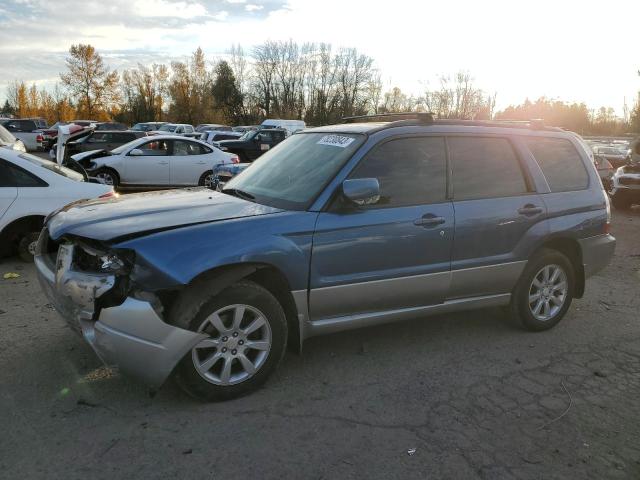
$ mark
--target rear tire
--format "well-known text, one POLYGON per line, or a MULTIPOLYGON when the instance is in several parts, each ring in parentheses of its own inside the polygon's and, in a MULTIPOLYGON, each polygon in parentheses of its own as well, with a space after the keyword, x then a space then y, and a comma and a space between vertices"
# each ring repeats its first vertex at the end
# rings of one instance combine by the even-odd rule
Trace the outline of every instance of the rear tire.
POLYGON ((18 244, 18 255, 21 260, 25 262, 29 263, 33 262, 35 251, 39 236, 40 232, 30 232, 22 236, 18 244))
POLYGON ((618 193, 611 196, 611 200, 614 207, 618 210, 629 210, 632 204, 631 200, 627 197, 623 196, 618 193))
POLYGON ((206 171, 208 172, 203 173, 199 180, 199 186, 204 186, 210 188, 213 182, 214 175, 212 170, 206 171))
POLYGON ((532 331, 544 331, 552 328, 562 319, 568 310, 572 301, 575 289, 575 274, 572 264, 566 256, 555 250, 543 249, 529 260, 512 294, 511 303, 509 307, 512 320, 520 327, 532 331))
POLYGON ((103 181, 107 185, 112 186, 115 190, 119 186, 120 180, 118 173, 114 170, 109 168, 102 168, 97 170, 93 176, 103 181))
POLYGON ((209 283, 204 280, 194 284, 180 296, 171 309, 168 322, 184 329, 206 333, 210 336, 185 355, 176 368, 175 377, 177 384, 190 395, 204 401, 221 401, 236 398, 254 391, 264 383, 283 358, 287 341, 287 325, 284 310, 275 297, 267 290, 254 282, 241 281, 214 295, 210 293, 209 283))

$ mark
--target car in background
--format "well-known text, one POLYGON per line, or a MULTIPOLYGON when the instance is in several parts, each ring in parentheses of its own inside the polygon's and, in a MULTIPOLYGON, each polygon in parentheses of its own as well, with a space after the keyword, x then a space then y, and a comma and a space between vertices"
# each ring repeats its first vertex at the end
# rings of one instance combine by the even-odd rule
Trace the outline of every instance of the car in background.
POLYGON ((103 361, 157 389, 172 374, 180 388, 202 400, 229 400, 256 390, 276 369, 288 347, 300 349, 304 340, 318 335, 470 309, 502 307, 516 325, 533 332, 549 331, 564 318, 574 298, 583 297, 587 278, 603 269, 613 257, 616 240, 610 233, 610 206, 590 156, 572 135, 560 129, 542 125, 448 120, 438 121, 425 113, 394 122, 354 123, 305 130, 272 149, 219 191, 183 189, 71 207, 49 218, 38 246, 36 265, 45 294, 70 325, 81 332, 103 361), (73 281, 78 293, 66 289, 66 279, 73 281))
POLYGON ((248 126, 236 126, 232 127, 233 132, 245 133, 249 131, 256 130, 262 128, 258 125, 250 125, 248 126))
POLYGON ((70 124, 74 124, 83 127, 90 127, 98 124, 101 123, 95 120, 74 120, 70 122, 67 123, 70 124))
POLYGON ((224 188, 224 186, 236 176, 241 173, 252 164, 250 163, 238 163, 236 164, 224 164, 215 167, 213 171, 213 181, 210 188, 220 191, 224 188))
POLYGON ((612 203, 615 208, 621 210, 629 210, 633 204, 640 204, 640 163, 632 162, 617 169, 613 175, 610 193, 612 203))
POLYGON ((600 145, 593 147, 594 154, 601 155, 605 157, 611 164, 614 168, 618 168, 628 163, 630 159, 630 155, 627 150, 622 150, 617 147, 611 146, 605 146, 600 145))
MULTIPOLYGON (((65 142, 65 158, 81 152, 100 149, 111 150, 142 137, 147 136, 146 132, 134 131, 120 131, 122 130, 109 131, 95 130, 89 129, 74 135, 65 142)), ((55 143, 49 151, 49 157, 54 161, 56 157, 56 150, 57 146, 55 143)))
POLYGON ((195 131, 201 133, 209 130, 226 131, 232 131, 232 127, 219 124, 200 124, 195 127, 195 131))
POLYGON ((594 154, 594 162, 605 191, 609 192, 612 186, 612 178, 614 174, 615 170, 611 164, 604 155, 594 154))
POLYGON ((212 145, 217 146, 217 142, 224 140, 228 140, 239 139, 243 134, 239 132, 227 131, 221 131, 216 130, 212 131, 205 131, 201 133, 200 140, 212 145))
POLYGON ((42 122, 32 119, 13 119, 2 121, 1 125, 15 137, 22 141, 27 151, 37 151, 42 142, 42 127, 38 126, 43 124, 42 122))
POLYGON ((128 130, 128 126, 122 123, 118 122, 99 122, 101 123, 97 123, 95 129, 98 130, 110 130, 112 131, 117 130, 121 131, 126 130, 128 130))
POLYGON ((161 134, 165 135, 169 134, 185 136, 199 137, 200 133, 195 131, 194 127, 189 124, 182 124, 168 123, 160 126, 157 130, 148 132, 149 135, 154 135, 161 134))
POLYGON ((138 131, 149 132, 158 130, 161 126, 168 123, 169 122, 143 122, 139 123, 136 123, 131 129, 131 130, 138 131))
POLYGON ((211 186, 213 181, 213 170, 217 165, 229 163, 238 163, 237 155, 226 153, 201 141, 173 135, 156 135, 135 140, 112 150, 93 150, 74 155, 70 158, 79 164, 86 170, 88 175, 114 187, 153 188, 163 188, 193 186, 211 186))
POLYGON ((287 131, 283 129, 279 129, 265 128, 266 129, 254 130, 247 132, 237 140, 224 140, 217 142, 222 150, 238 155, 241 163, 252 162, 287 138, 287 131))
POLYGON ((88 183, 82 175, 63 167, 27 153, 0 148, 0 256, 9 255, 17 252, 21 259, 28 261, 32 260, 37 240, 45 219, 48 215, 70 203, 87 199, 108 198, 114 195, 113 187, 97 183, 88 183))
POLYGON ((281 128, 287 131, 287 136, 291 135, 306 128, 305 122, 301 120, 294 120, 272 119, 266 119, 261 123, 261 128, 281 128))
POLYGON ((0 147, 18 151, 22 152, 26 152, 26 148, 22 141, 18 139, 14 136, 0 124, 0 147))

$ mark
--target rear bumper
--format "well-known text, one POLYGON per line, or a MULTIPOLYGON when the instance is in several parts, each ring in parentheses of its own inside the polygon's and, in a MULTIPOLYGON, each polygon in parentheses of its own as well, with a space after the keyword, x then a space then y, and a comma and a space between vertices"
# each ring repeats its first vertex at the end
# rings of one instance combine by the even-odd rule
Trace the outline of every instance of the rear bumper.
POLYGON ((101 280, 106 286, 101 290, 96 288, 95 276, 80 272, 74 272, 61 249, 55 264, 46 255, 36 255, 35 260, 40 283, 49 300, 71 328, 82 336, 106 365, 117 367, 121 372, 136 378, 152 388, 157 388, 162 385, 184 355, 207 336, 170 325, 163 321, 149 302, 129 297, 117 306, 95 310, 96 300, 113 286, 113 280, 106 276, 101 280))
POLYGON ((595 274, 601 270, 609 264, 614 253, 616 243, 616 239, 611 234, 605 234, 578 240, 581 245, 585 278, 595 274))

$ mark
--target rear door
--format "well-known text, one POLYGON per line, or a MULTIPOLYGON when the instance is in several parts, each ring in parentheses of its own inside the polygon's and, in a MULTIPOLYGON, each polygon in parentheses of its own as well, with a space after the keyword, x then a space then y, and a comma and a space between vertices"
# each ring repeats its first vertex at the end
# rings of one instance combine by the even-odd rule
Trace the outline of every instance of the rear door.
POLYGON ((207 154, 211 153, 211 149, 198 143, 187 140, 174 140, 172 153, 169 158, 171 175, 171 185, 189 186, 198 185, 201 176, 207 171, 211 169, 210 162, 207 154))
POLYGON ((143 156, 134 156, 127 154, 124 160, 125 165, 124 174, 121 179, 122 183, 137 185, 170 185, 170 167, 169 156, 171 145, 171 140, 150 140, 137 147, 137 148, 143 152, 143 156))
POLYGON ((509 139, 495 136, 452 136, 447 138, 452 172, 452 189, 456 223, 453 247, 451 288, 449 294, 449 299, 509 293, 520 275, 526 263, 529 248, 545 231, 546 208, 535 188, 522 160, 509 139))
POLYGON ((2 218, 17 198, 18 190, 10 170, 9 162, 0 158, 0 230, 2 230, 3 223, 2 218))
POLYGON ((351 173, 349 178, 378 178, 382 196, 376 204, 359 207, 349 205, 337 200, 330 210, 319 215, 314 236, 310 276, 310 311, 312 320, 394 310, 443 303, 449 287, 451 251, 453 238, 454 216, 452 203, 447 199, 447 176, 444 137, 406 137, 389 140, 373 148, 351 173))

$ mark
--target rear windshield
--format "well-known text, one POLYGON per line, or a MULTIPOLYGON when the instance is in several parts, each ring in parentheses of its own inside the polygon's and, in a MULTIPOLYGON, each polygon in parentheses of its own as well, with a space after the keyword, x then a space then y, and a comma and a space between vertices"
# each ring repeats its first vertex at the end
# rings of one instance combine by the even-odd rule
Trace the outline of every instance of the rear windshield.
POLYGON ((83 175, 79 173, 57 164, 40 158, 33 155, 27 153, 19 154, 19 157, 33 164, 46 169, 52 172, 70 179, 76 181, 84 181, 83 175))

